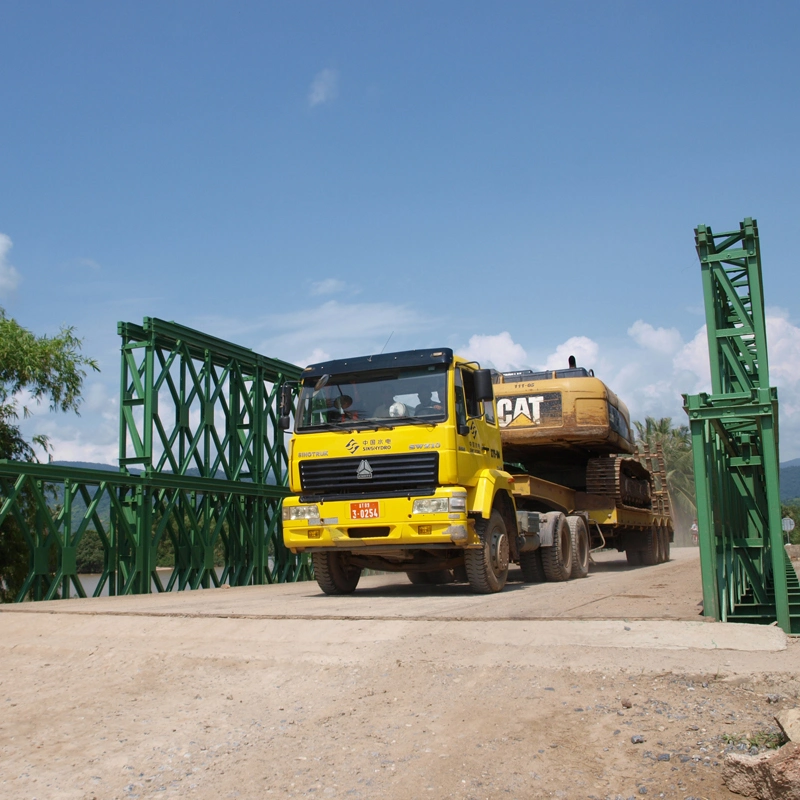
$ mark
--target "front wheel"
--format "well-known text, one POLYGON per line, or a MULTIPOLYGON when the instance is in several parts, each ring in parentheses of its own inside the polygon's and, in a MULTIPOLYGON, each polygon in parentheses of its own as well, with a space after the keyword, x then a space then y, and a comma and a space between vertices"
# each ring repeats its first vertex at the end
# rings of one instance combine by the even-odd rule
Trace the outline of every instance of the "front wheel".
POLYGON ((316 579, 323 592, 329 595, 340 595, 351 594, 355 591, 361 575, 361 568, 353 566, 345 561, 345 554, 336 552, 312 553, 312 562, 316 579))
POLYGON ((504 588, 507 578, 509 566, 509 542, 504 520, 498 511, 493 510, 489 520, 480 519, 475 525, 483 545, 481 549, 464 550, 465 565, 469 584, 474 592, 484 594, 499 592, 504 588))

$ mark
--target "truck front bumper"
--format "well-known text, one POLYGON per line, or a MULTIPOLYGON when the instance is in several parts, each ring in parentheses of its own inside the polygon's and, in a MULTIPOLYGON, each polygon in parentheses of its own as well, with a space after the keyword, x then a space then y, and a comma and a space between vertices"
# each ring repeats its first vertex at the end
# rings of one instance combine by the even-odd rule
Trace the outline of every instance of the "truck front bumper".
POLYGON ((296 553, 314 549, 341 549, 357 551, 363 549, 390 548, 417 549, 451 547, 479 547, 481 543, 475 531, 474 523, 468 516, 465 509, 461 511, 446 510, 429 513, 415 513, 415 501, 437 500, 440 504, 453 496, 452 491, 438 489, 433 497, 368 498, 356 500, 327 500, 323 503, 303 504, 295 497, 285 498, 283 506, 283 540, 287 548, 296 553), (296 518, 297 514, 308 514, 307 518, 296 518))

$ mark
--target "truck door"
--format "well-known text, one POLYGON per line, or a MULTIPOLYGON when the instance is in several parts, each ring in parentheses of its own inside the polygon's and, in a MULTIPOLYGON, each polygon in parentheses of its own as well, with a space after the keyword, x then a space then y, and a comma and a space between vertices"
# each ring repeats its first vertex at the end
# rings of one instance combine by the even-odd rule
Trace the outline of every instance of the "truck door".
POLYGON ((467 486, 476 484, 478 471, 488 467, 497 468, 502 463, 499 432, 494 424, 494 413, 490 403, 485 404, 491 408, 488 422, 483 413, 483 404, 477 400, 474 387, 474 371, 467 366, 456 368, 454 378, 454 390, 457 432, 456 437, 459 482, 467 486))

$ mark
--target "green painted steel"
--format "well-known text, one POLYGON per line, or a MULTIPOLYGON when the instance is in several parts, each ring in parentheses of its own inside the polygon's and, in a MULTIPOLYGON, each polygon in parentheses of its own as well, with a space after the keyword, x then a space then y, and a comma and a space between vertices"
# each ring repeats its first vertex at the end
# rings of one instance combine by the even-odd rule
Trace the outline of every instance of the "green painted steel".
POLYGON ((300 368, 173 323, 146 317, 142 326, 120 322, 118 331, 122 337, 119 472, 0 461, 0 526, 8 519, 17 526, 28 549, 29 571, 17 601, 86 595, 76 567, 76 554, 83 538, 95 530, 103 550, 103 571, 94 593, 127 594, 216 586, 224 583, 237 586, 311 579, 313 574, 308 556, 295 556, 284 548, 280 525, 280 502, 287 493, 287 456, 283 431, 277 426, 281 385, 299 379, 300 368), (156 559, 166 542, 175 559, 165 583, 156 569, 156 559))
POLYGON ((722 621, 775 622, 786 632, 800 633, 800 588, 784 548, 780 516, 778 453, 778 411, 777 390, 769 385, 769 374, 760 251, 757 222, 747 217, 736 231, 716 233, 703 224, 695 230, 697 250, 701 265, 713 392, 683 396, 690 423, 697 498, 697 512, 703 586, 704 613, 722 621))

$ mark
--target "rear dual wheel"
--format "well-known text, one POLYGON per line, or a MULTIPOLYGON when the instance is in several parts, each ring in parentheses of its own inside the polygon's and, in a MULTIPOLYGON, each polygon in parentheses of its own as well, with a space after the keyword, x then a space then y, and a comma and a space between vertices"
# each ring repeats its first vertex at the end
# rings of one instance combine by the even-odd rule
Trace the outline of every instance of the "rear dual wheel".
POLYGON ((579 516, 569 516, 567 521, 570 531, 573 556, 572 567, 570 575, 571 578, 584 578, 588 576, 589 570, 589 555, 590 547, 588 530, 584 519, 579 516))
POLYGON ((553 542, 551 546, 542 548, 542 559, 545 576, 549 582, 561 582, 569 580, 572 574, 573 564, 573 557, 572 536, 569 524, 564 516, 559 514, 559 518, 557 522, 553 537, 553 542))

